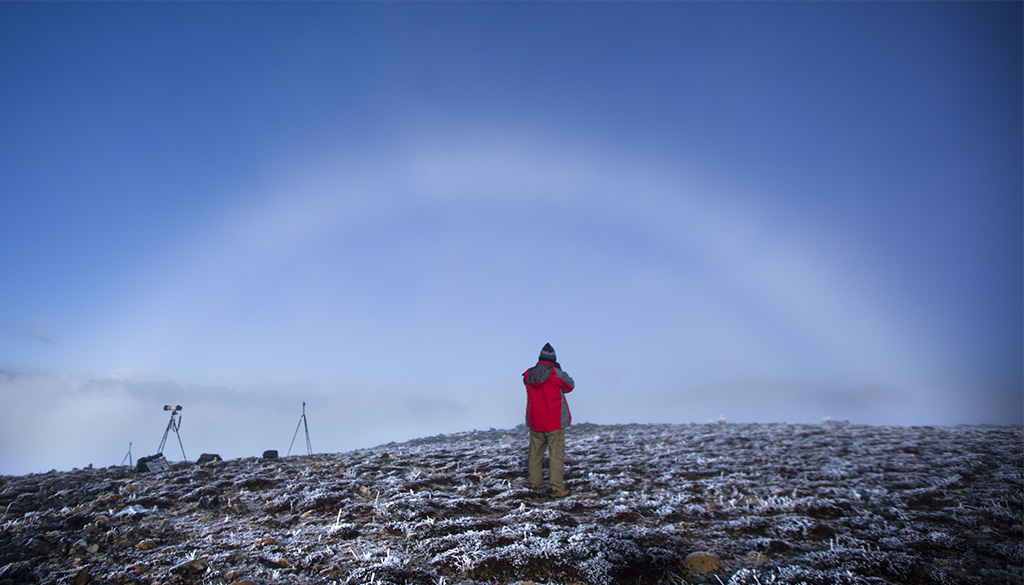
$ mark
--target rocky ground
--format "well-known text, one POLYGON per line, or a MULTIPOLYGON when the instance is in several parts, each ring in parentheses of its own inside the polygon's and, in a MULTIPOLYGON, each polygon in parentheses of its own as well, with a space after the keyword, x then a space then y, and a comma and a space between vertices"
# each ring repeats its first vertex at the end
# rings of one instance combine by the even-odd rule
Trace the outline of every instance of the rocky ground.
POLYGON ((224 584, 313 583, 451 584, 456 583, 700 583, 742 585, 791 584, 1021 584, 1024 561, 1024 432, 1018 428, 870 427, 828 422, 819 425, 735 424, 576 426, 567 434, 567 498, 557 499, 529 490, 524 481, 526 429, 474 431, 343 453, 272 459, 252 458, 202 464, 174 463, 169 471, 143 474, 125 466, 0 478, 0 583, 224 584))

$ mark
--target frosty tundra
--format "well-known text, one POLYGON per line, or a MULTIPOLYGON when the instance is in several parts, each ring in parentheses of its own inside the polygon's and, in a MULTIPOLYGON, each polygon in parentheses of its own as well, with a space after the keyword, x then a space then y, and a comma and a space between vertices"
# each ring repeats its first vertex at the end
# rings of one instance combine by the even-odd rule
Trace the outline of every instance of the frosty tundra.
POLYGON ((564 485, 564 431, 571 425, 571 416, 565 394, 574 390, 574 382, 568 374, 562 371, 551 343, 546 343, 540 352, 538 364, 523 373, 523 379, 527 394, 526 422, 530 430, 528 477, 531 487, 538 489, 543 488, 542 459, 546 449, 549 454, 549 487, 557 498, 569 495, 564 485))

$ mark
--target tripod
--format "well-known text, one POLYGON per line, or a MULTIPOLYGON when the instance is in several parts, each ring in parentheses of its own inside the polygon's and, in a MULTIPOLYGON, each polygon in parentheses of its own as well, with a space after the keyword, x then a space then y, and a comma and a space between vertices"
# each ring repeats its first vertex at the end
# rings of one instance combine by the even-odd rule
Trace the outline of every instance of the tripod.
POLYGON ((173 430, 177 436, 180 448, 183 456, 183 460, 187 462, 187 457, 185 454, 179 431, 181 419, 180 418, 180 412, 182 408, 179 404, 178 406, 164 405, 164 411, 171 411, 171 416, 162 438, 158 451, 158 453, 162 454, 166 443, 169 432, 173 430))
POLYGON ((302 407, 302 413, 290 446, 286 456, 290 455, 290 452, 297 436, 300 427, 305 426, 305 436, 307 451, 307 455, 312 455, 312 452, 305 410, 306 403, 303 400, 302 407))
POLYGON ((127 453, 120 464, 123 466, 127 460, 129 467, 133 466, 132 459, 132 455, 131 448, 133 443, 129 442, 129 448, 127 453))

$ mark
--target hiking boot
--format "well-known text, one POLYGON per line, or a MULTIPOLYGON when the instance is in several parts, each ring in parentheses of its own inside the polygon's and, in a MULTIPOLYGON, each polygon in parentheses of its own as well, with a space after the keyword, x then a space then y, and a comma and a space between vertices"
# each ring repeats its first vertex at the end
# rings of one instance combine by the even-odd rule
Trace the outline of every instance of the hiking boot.
POLYGON ((552 491, 552 496, 556 498, 562 498, 566 497, 570 495, 569 491, 565 489, 556 489, 552 491))

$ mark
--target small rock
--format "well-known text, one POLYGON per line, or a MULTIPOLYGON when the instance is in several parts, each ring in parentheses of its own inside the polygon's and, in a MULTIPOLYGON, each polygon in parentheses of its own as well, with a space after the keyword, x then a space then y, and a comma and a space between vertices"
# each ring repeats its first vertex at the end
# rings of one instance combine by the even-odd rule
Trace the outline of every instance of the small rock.
POLYGON ((89 580, 89 567, 84 567, 76 573, 73 581, 74 585, 85 585, 89 580))
POLYGON ((145 574, 145 573, 149 572, 149 567, 145 564, 140 562, 136 563, 130 567, 133 572, 139 575, 145 574))
POLYGON ((218 507, 221 503, 219 495, 205 495, 199 498, 198 507, 204 509, 209 509, 213 508, 218 507))
POLYGON ((194 559, 178 565, 171 569, 171 573, 179 576, 185 579, 192 579, 200 577, 208 570, 209 566, 203 559, 194 559))
POLYGON ((146 539, 139 542, 136 546, 137 549, 146 551, 155 549, 158 546, 156 542, 151 539, 146 539))
POLYGON ((94 543, 94 544, 89 545, 86 549, 87 552, 91 554, 97 554, 99 551, 99 545, 94 543))
POLYGON ((720 570, 721 566, 721 562, 715 555, 705 552, 692 552, 684 560, 684 566, 689 569, 701 572, 714 572, 720 570))
POLYGON ((88 524, 90 523, 90 519, 86 514, 76 513, 64 519, 64 528, 68 530, 80 530, 88 524))
POLYGON ((243 581, 238 581, 233 583, 232 585, 255 585, 254 581, 248 580, 241 580, 243 581))
POLYGON ((258 564, 269 569, 278 569, 287 568, 291 566, 290 562, 285 558, 270 559, 263 557, 259 557, 257 560, 258 564))
POLYGON ((747 560, 757 563, 764 563, 769 562, 769 558, 761 552, 756 551, 752 551, 746 556, 747 560))

